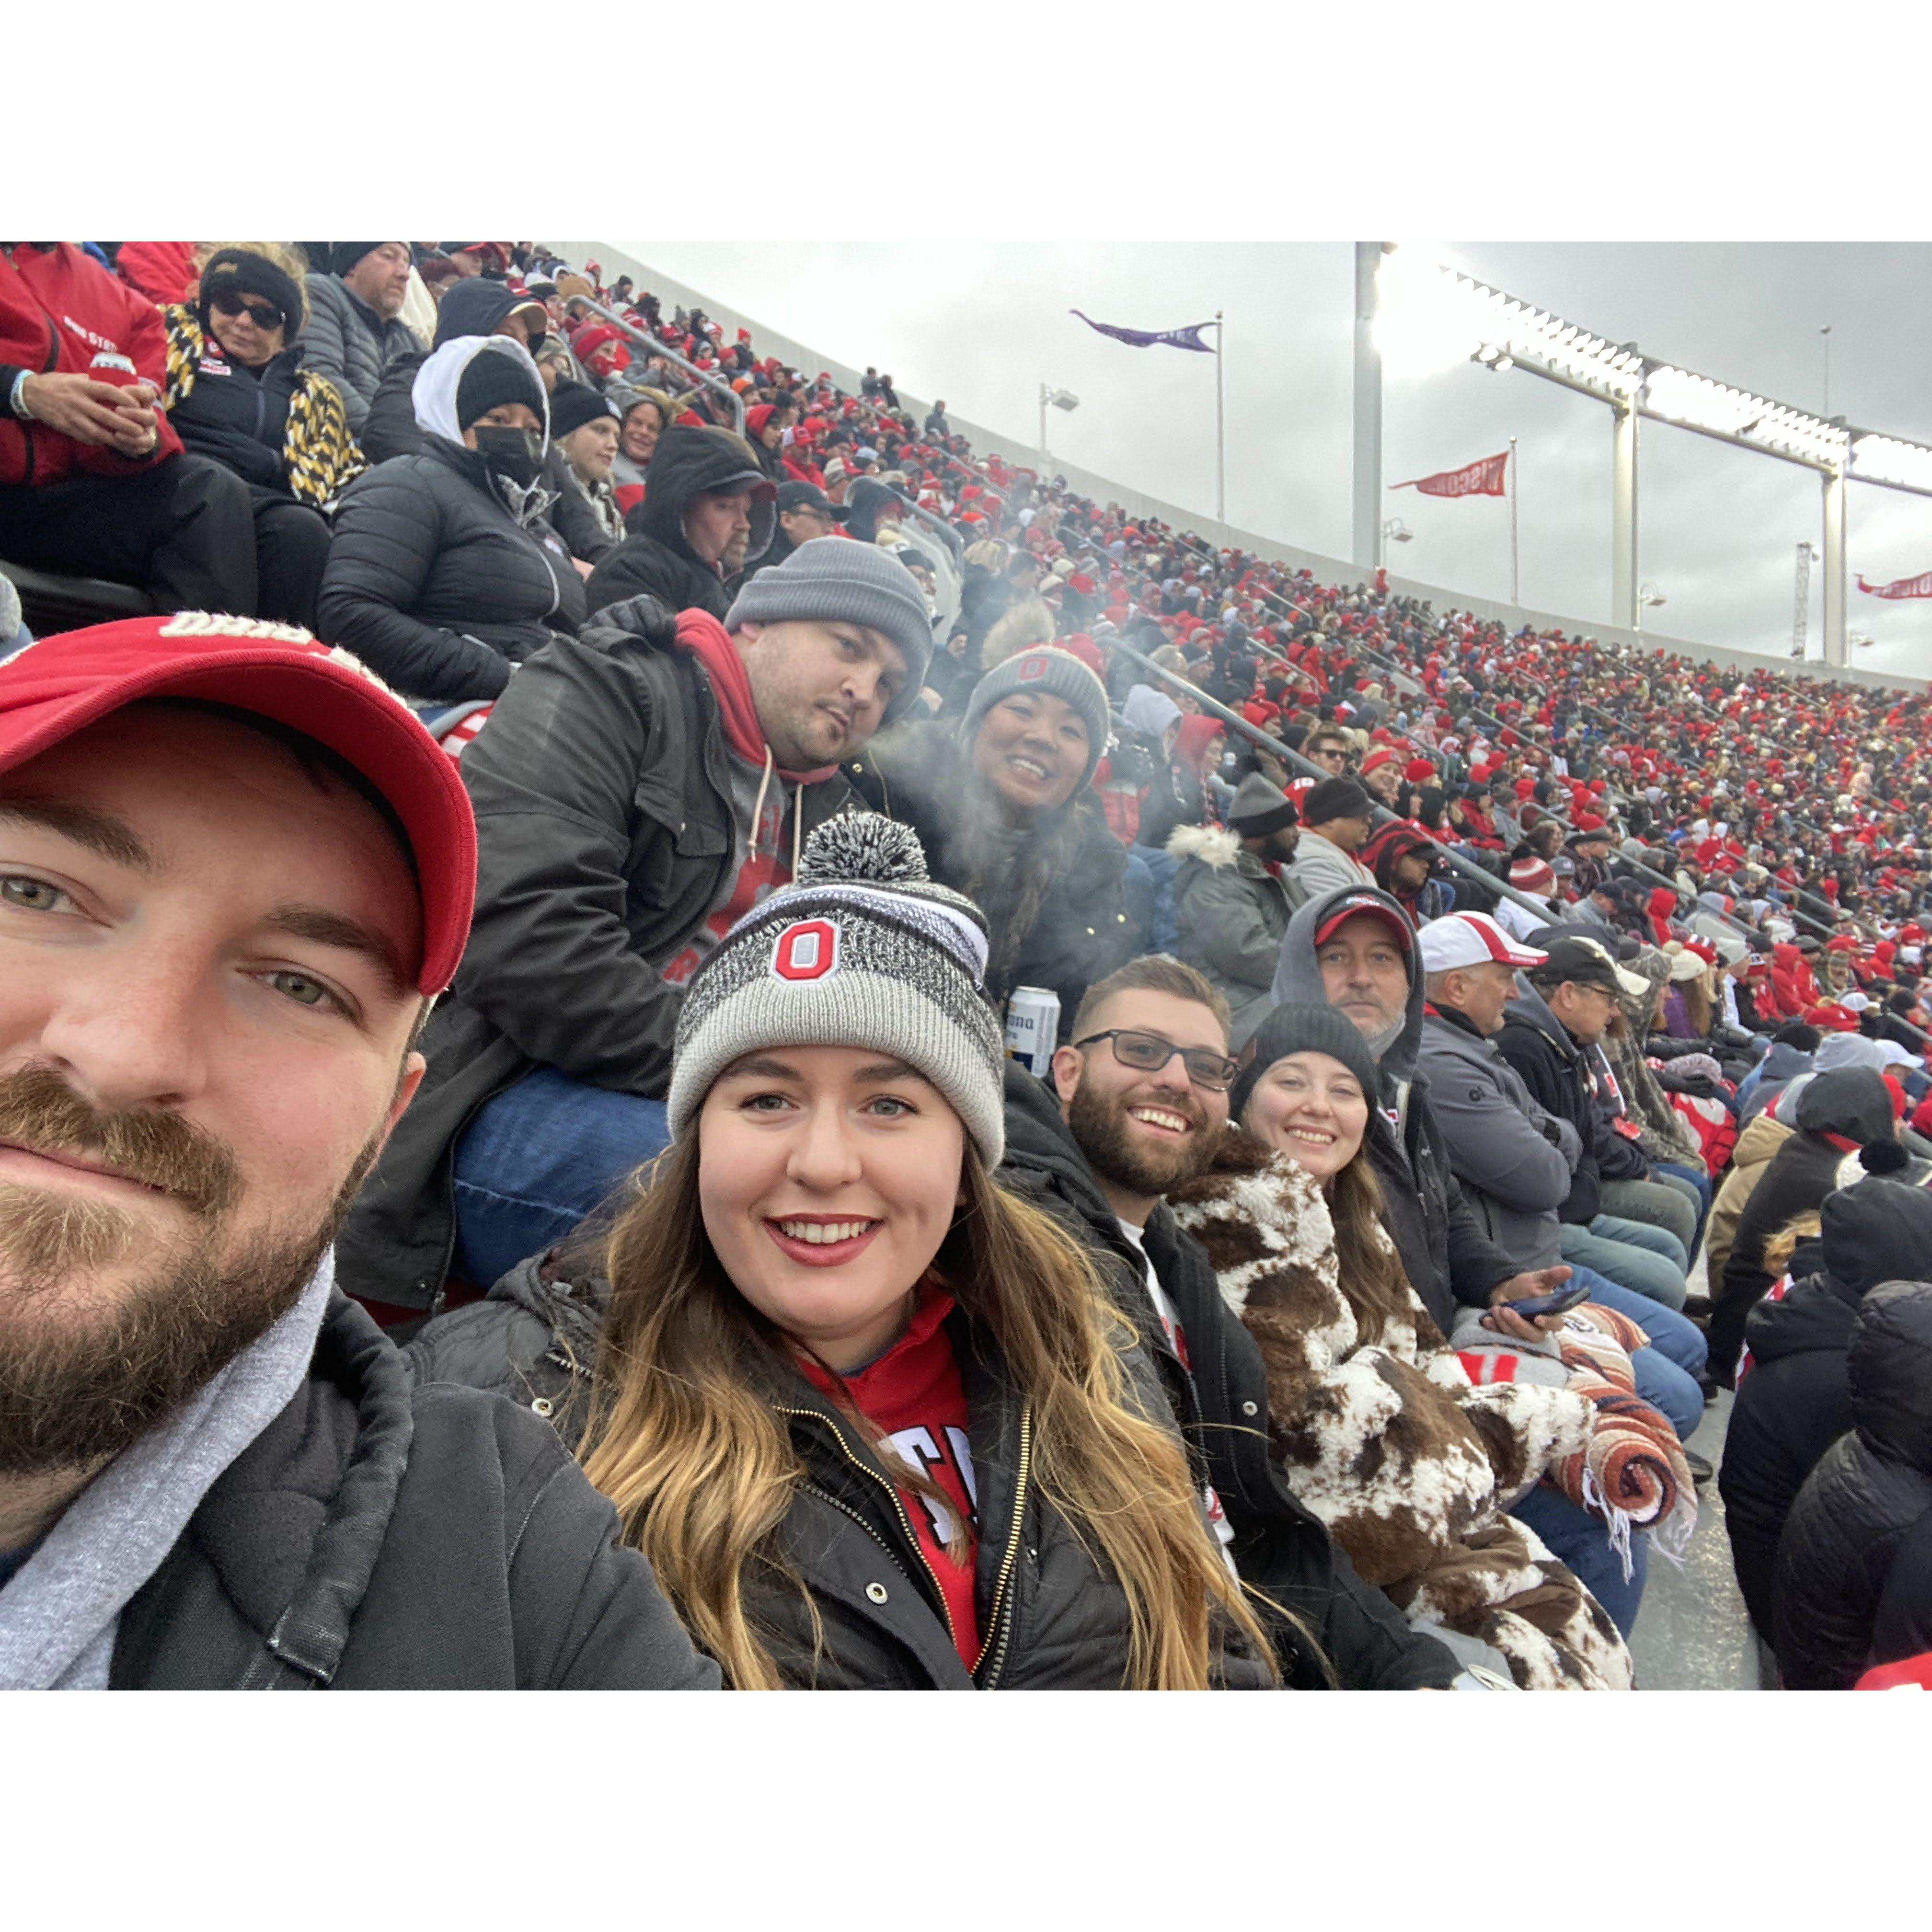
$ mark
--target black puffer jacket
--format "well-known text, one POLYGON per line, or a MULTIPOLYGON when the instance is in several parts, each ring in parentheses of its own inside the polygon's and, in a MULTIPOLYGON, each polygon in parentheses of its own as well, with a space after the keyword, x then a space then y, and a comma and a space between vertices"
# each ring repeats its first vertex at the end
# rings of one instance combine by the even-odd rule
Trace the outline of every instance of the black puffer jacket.
MULTIPOLYGON (((677 644, 670 613, 644 598, 599 612, 580 638, 560 639, 520 670, 460 766, 478 821, 477 912, 455 985, 439 1002, 422 1040, 428 1073, 361 1193, 338 1244, 338 1276, 348 1292, 379 1303, 427 1310, 440 1290, 455 1240, 450 1168, 456 1142, 479 1108, 540 1064, 608 1090, 662 1097, 682 991, 663 971, 723 898, 735 853, 731 782, 716 697, 698 658, 677 644)), ((850 801, 850 786, 838 776, 802 788, 802 838, 850 801)))
POLYGON ((903 724, 848 764, 845 773, 872 808, 911 825, 918 833, 932 878, 975 897, 986 914, 993 943, 986 982, 990 997, 1003 1004, 1020 985, 1051 988, 1060 997, 1063 1037, 1087 987, 1144 950, 1148 935, 1131 917, 1123 891, 1126 851, 1108 829, 1096 794, 1085 788, 1024 836, 1002 828, 980 832, 989 844, 1000 841, 991 887, 971 878, 968 849, 976 831, 962 807, 968 791, 968 760, 956 729, 947 721, 903 724), (1030 927, 1014 946, 1031 863, 1045 866, 1048 876, 1030 927))
POLYGON ((505 1403, 462 1388, 413 1388, 405 1361, 364 1311, 338 1294, 326 1312, 308 1378, 290 1403, 213 1484, 172 1550, 121 1615, 110 1676, 112 1688, 418 1689, 716 1688, 716 1669, 694 1651, 640 1556, 617 1544, 616 1514, 571 1463, 552 1432, 505 1403))
POLYGON ((1779 1544, 1774 1609, 1774 1644, 1784 1684, 1795 1689, 1846 1688, 1869 1666, 1898 1659, 1880 1652, 1876 1636, 1882 1612, 1890 1637, 1932 1624, 1932 1603, 1906 1604, 1890 1592, 1894 1563, 1903 1549, 1912 1549, 1915 1586, 1925 1576, 1922 1551, 1932 1514, 1932 1282, 1891 1282, 1867 1294, 1847 1351, 1848 1384, 1855 1428, 1826 1454, 1794 1503, 1779 1544))
POLYGON ((364 473, 344 494, 318 603, 322 637, 353 652, 402 694, 419 699, 455 700, 496 698, 508 684, 512 670, 560 634, 574 633, 585 616, 584 584, 556 533, 542 516, 521 524, 493 487, 480 455, 458 445, 435 438, 418 454, 392 459, 364 473))
POLYGON ((1412 1630, 1387 1598, 1363 1582, 1318 1520, 1294 1498, 1268 1452, 1266 1378, 1257 1344, 1224 1302, 1205 1250, 1180 1228, 1165 1204, 1156 1209, 1143 1230, 1146 1256, 1176 1309, 1194 1368, 1183 1366, 1147 1292, 1142 1260, 1126 1238, 1048 1088, 1012 1061, 1005 1067, 1006 1156, 998 1178, 1060 1220, 1094 1255, 1110 1289, 1156 1366, 1170 1407, 1236 1534, 1232 1551, 1244 1582, 1300 1618, 1323 1653, 1315 1658, 1299 1631, 1257 1610, 1272 1628, 1283 1678, 1295 1688, 1446 1688, 1457 1671, 1444 1648, 1412 1630))
MULTIPOLYGON (((418 350, 397 357, 386 367, 359 436, 363 454, 371 464, 422 452, 430 440, 416 419, 412 392, 415 380, 430 352, 418 350)), ((553 446, 546 455, 542 482, 556 500, 546 517, 573 556, 594 565, 617 547, 599 524, 560 450, 553 446)), ((476 277, 458 282, 442 298, 432 350, 459 337, 492 335, 512 312, 532 299, 487 278, 476 277)))
MULTIPOLYGON (((773 1395, 808 1474, 791 1504, 782 1532, 788 1556, 811 1593, 823 1624, 823 1648, 814 1654, 809 1615, 795 1589, 754 1586, 752 1616, 790 1686, 817 1689, 1118 1689, 1125 1668, 1130 1629, 1125 1600, 1113 1577, 1043 1497, 1028 1471, 1027 1407, 986 1340, 956 1311, 947 1322, 966 1394, 980 1526, 975 1587, 982 1645, 970 1671, 952 1640, 945 1601, 911 1532, 894 1481, 838 1412, 794 1370, 773 1364, 773 1395)), ((548 1257, 514 1270, 484 1301, 432 1321, 409 1351, 418 1382, 458 1382, 505 1392, 553 1420, 569 1442, 581 1436, 604 1285, 592 1280, 571 1282, 548 1257)), ((1265 1677, 1250 1659, 1229 1658, 1225 1671, 1230 1685, 1259 1686, 1265 1677)), ((1136 1356, 1140 1394, 1152 1412, 1161 1400, 1150 1366, 1136 1356)))
POLYGON ((704 492, 752 491, 754 498, 745 567, 758 564, 769 547, 776 525, 775 488, 756 466, 736 436, 718 428, 686 426, 668 428, 660 436, 645 473, 646 497, 626 515, 626 540, 598 564, 586 586, 592 611, 643 593, 652 596, 674 611, 696 608, 723 620, 730 602, 720 570, 698 557, 684 535, 684 513, 694 496, 704 492))
POLYGON ((1802 1244, 1791 1261, 1796 1284, 1781 1301, 1762 1303, 1751 1312, 1746 1330, 1753 1366, 1740 1380, 1727 1429, 1719 1481, 1739 1587, 1756 1628, 1769 1640, 1778 1543, 1793 1500, 1813 1468, 1852 1424, 1845 1354, 1864 1294, 1885 1281, 1911 1278, 1932 1256, 1932 1195, 1896 1180, 1874 1176, 1829 1195, 1822 1204, 1821 1240, 1802 1244))
POLYGON ((1710 1372, 1728 1387, 1744 1339, 1746 1321, 1752 1309, 1773 1283, 1762 1262, 1765 1242, 1796 1216, 1816 1210, 1838 1185, 1849 1158, 1846 1142, 1859 1148, 1892 1138, 1893 1118, 1889 1091, 1877 1074, 1868 1068, 1841 1068, 1816 1076, 1798 1097, 1796 1132, 1772 1154, 1744 1204, 1720 1281, 1714 1286, 1708 1334, 1710 1372))

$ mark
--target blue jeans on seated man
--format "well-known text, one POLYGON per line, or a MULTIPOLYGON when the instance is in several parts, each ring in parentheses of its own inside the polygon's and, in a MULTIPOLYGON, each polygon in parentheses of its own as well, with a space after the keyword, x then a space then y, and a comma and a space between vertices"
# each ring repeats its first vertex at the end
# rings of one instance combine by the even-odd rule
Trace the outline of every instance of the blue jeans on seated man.
POLYGON ((1576 1266, 1582 1266, 1669 1309, 1681 1309, 1686 1298, 1686 1268, 1674 1238, 1660 1228, 1600 1214, 1588 1225, 1564 1223, 1558 1232, 1562 1260, 1576 1266))
POLYGON ((1700 1247, 1714 1191, 1708 1174, 1701 1166, 1684 1163, 1653 1161, 1652 1164, 1653 1178, 1678 1183, 1691 1189, 1697 1196, 1698 1205, 1694 1239, 1688 1253, 1694 1263, 1700 1247))
POLYGON ((1699 1218, 1700 1201, 1696 1192, 1685 1180, 1654 1171, 1651 1178, 1642 1180, 1604 1180, 1600 1185, 1599 1206, 1601 1213, 1634 1221, 1670 1233, 1683 1252, 1683 1264, 1688 1271, 1699 1218))
POLYGON ((486 1288, 526 1258, 562 1240, 615 1194, 629 1174, 669 1144, 665 1102, 579 1082, 549 1066, 539 1066, 483 1106, 458 1144, 454 1165, 454 1194, 458 1232, 453 1270, 464 1281, 486 1288))
POLYGON ((1633 1352, 1631 1358, 1636 1394, 1664 1414, 1684 1442, 1702 1420, 1705 1407, 1702 1390, 1694 1377, 1707 1359, 1707 1343, 1703 1333, 1684 1316, 1646 1297, 1617 1284, 1587 1267, 1573 1265, 1573 1279, 1588 1281, 1590 1300, 1617 1312, 1638 1324, 1649 1337, 1650 1346, 1633 1352))

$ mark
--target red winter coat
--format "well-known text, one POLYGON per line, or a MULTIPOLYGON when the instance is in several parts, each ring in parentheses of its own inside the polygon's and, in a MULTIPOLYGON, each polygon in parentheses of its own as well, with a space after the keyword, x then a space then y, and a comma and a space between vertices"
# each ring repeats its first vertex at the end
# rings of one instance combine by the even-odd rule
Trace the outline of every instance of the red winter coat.
POLYGON ((121 280, 157 305, 195 302, 199 292, 199 276, 194 266, 194 244, 182 242, 128 242, 122 244, 116 257, 116 270, 121 280))
MULTIPOLYGON (((22 242, 0 256, 0 365, 16 365, 39 374, 89 374, 101 358, 124 358, 160 392, 166 386, 166 340, 160 311, 76 246, 62 242, 44 248, 22 242)), ((108 477, 131 476, 182 452, 182 444, 166 416, 157 416, 159 441, 151 456, 132 460, 103 446, 82 443, 40 424, 0 418, 0 484, 45 484, 82 474, 108 477)))

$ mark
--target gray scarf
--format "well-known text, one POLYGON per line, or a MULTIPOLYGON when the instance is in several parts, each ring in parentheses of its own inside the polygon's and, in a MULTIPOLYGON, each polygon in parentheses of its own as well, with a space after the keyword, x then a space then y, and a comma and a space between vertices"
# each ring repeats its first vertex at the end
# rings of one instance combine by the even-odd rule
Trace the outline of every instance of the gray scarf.
POLYGON ((294 1397, 307 1374, 334 1278, 331 1250, 293 1306, 171 1416, 155 1426, 110 1463, 70 1505, 27 1562, 0 1591, 0 1689, 106 1689, 121 1610, 157 1570, 213 1484, 294 1397))

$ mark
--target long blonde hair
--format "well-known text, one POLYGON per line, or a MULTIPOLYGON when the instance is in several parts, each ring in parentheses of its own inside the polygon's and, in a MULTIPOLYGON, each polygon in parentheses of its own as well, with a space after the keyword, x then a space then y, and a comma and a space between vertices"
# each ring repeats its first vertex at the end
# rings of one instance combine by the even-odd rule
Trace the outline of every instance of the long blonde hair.
MULTIPOLYGON (((676 1143, 614 1223, 605 1249, 611 1295, 592 1387, 592 1419, 580 1454, 592 1482, 616 1504, 626 1542, 644 1552, 692 1634, 738 1688, 781 1688, 782 1675, 747 1606, 747 1572, 803 1595, 817 1636, 819 1618, 802 1582, 783 1558, 778 1534, 806 1469, 775 1406, 787 1376, 784 1340, 734 1288, 704 1234, 699 1204, 698 1135, 676 1143)), ((1083 1250, 1041 1211, 996 1186, 970 1147, 963 1172, 966 1196, 932 1270, 969 1322, 989 1339, 1032 1411, 1032 1474, 1042 1496, 1113 1574, 1126 1600, 1131 1626, 1124 1688, 1208 1688, 1214 1642, 1232 1626, 1265 1662, 1271 1648, 1203 1524, 1189 1457, 1172 1430, 1142 1414, 1128 1399, 1120 1351, 1132 1340, 1083 1250)))

